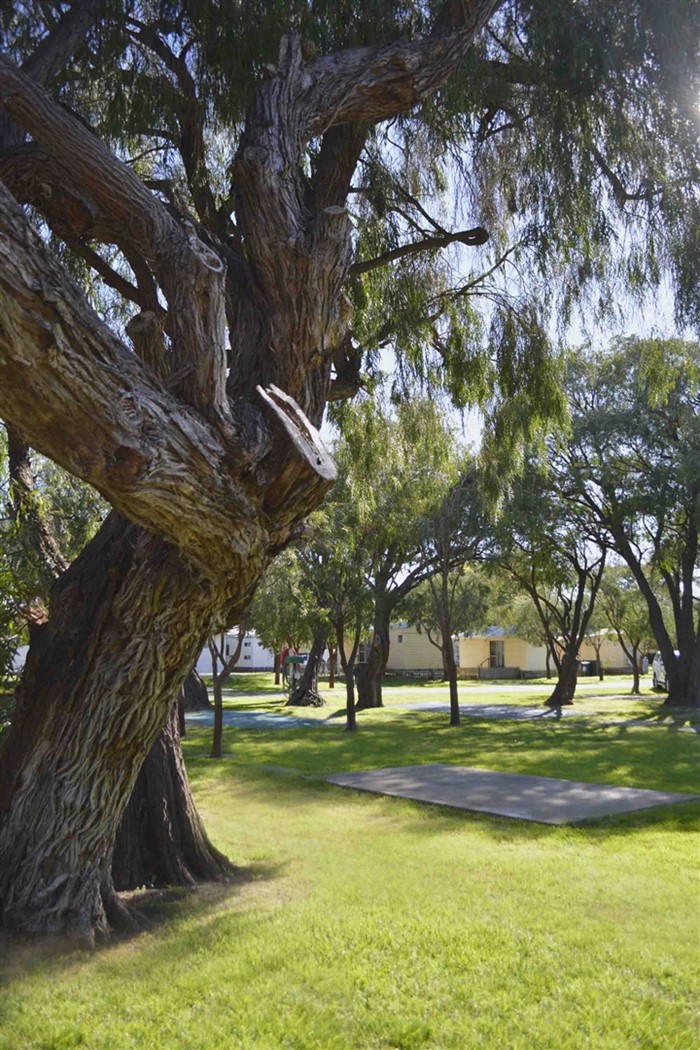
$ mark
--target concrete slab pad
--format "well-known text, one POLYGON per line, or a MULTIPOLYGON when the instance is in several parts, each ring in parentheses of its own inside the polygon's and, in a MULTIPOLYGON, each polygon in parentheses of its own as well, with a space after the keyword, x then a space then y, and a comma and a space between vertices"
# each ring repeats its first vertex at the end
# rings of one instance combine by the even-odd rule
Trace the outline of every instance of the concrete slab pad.
POLYGON ((545 824, 562 825, 696 799, 700 796, 572 781, 437 764, 395 767, 332 775, 326 779, 332 784, 364 791, 545 824))

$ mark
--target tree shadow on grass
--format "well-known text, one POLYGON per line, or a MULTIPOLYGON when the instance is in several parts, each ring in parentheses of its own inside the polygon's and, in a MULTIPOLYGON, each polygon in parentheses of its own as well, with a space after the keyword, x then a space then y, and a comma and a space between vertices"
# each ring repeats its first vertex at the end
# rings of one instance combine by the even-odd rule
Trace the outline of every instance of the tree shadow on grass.
MULTIPOLYGON (((115 931, 106 939, 99 941, 94 949, 88 949, 74 938, 16 936, 0 927, 0 988, 18 979, 23 979, 38 971, 57 974, 74 966, 77 959, 108 955, 129 942, 137 943, 145 935, 170 927, 175 937, 184 922, 193 917, 215 915, 225 909, 229 915, 231 901, 242 896, 246 887, 261 881, 271 881, 282 877, 288 869, 288 862, 275 864, 259 863, 235 868, 233 874, 220 881, 199 883, 192 887, 143 888, 118 895, 134 914, 141 928, 128 931, 115 931)), ((158 951, 164 951, 161 942, 158 951)))

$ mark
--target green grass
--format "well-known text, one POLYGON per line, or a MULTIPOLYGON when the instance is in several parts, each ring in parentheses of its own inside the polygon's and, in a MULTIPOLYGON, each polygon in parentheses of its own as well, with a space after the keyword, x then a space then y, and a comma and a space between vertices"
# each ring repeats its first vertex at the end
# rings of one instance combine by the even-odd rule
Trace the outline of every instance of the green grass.
MULTIPOLYGON (((665 724, 640 727, 611 726, 600 716, 535 724, 468 719, 457 731, 447 728, 445 714, 405 712, 392 703, 384 711, 364 713, 358 734, 347 734, 338 726, 274 732, 225 730, 226 758, 209 761, 210 729, 193 731, 183 743, 195 794, 213 840, 243 867, 240 880, 161 902, 150 932, 88 954, 48 955, 35 948, 16 950, 6 961, 0 1028, 1 1050, 156 1048, 160 1050, 390 1050, 472 1050, 690 1050, 698 1045, 698 806, 692 803, 610 819, 575 828, 547 827, 345 791, 321 780, 327 772, 434 761, 670 790, 696 791, 698 736, 665 724)), ((433 691, 412 685, 400 695, 423 697, 433 691)))
MULTIPOLYGON (((652 692, 650 678, 642 679, 642 693, 640 697, 631 696, 631 676, 607 677, 602 683, 595 679, 580 679, 572 712, 578 716, 605 719, 628 719, 666 717, 659 711, 666 695, 652 692)), ((236 710, 264 710, 320 720, 335 719, 343 716, 345 708, 345 689, 342 680, 337 682, 334 690, 327 689, 327 679, 321 680, 319 690, 327 702, 324 708, 284 708, 287 697, 280 686, 275 686, 273 673, 264 673, 236 675, 236 681, 224 690, 224 706, 236 710)), ((500 705, 541 707, 553 689, 553 680, 542 679, 533 681, 493 682, 459 681, 460 703, 464 705, 500 705)), ((449 703, 449 688, 442 682, 418 681, 396 677, 387 677, 383 689, 384 710, 363 712, 359 717, 365 723, 384 722, 387 713, 412 704, 449 703)))

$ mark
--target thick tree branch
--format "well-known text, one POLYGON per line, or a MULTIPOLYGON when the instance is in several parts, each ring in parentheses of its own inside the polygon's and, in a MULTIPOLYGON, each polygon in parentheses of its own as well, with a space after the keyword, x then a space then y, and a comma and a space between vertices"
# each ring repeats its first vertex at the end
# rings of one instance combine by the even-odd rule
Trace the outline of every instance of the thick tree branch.
POLYGON ((285 527, 317 500, 334 479, 333 464, 325 460, 316 434, 294 404, 260 402, 265 416, 284 427, 286 439, 268 465, 264 457, 271 447, 267 425, 262 422, 260 409, 242 406, 239 421, 210 425, 170 395, 136 356, 125 348, 90 309, 37 236, 7 191, 0 186, 0 399, 0 416, 18 428, 28 443, 97 488, 125 517, 164 536, 212 580, 240 570, 240 558, 260 556, 274 531, 285 527), (278 506, 280 477, 286 504, 278 506), (203 516, 208 522, 207 530, 200 529, 203 516))
POLYGON ((365 273, 400 259, 427 251, 441 249, 458 242, 471 247, 482 245, 488 240, 488 232, 481 227, 477 227, 469 230, 447 233, 442 236, 429 237, 392 249, 373 259, 354 263, 351 268, 351 273, 356 274, 365 273))
POLYGON ((463 59, 478 32, 486 25, 503 0, 473 0, 462 5, 462 22, 459 31, 418 41, 354 49, 318 58, 308 63, 305 72, 308 82, 308 93, 314 112, 309 112, 307 135, 312 136, 334 125, 359 121, 378 122, 412 108, 424 98, 441 87, 463 59))
POLYGON ((174 371, 188 370, 180 388, 184 398, 210 416, 225 415, 228 409, 225 390, 226 368, 224 302, 224 267, 220 259, 197 238, 195 230, 175 221, 161 202, 149 192, 139 178, 104 146, 89 130, 54 102, 48 93, 0 55, 0 106, 62 164, 73 183, 93 197, 100 211, 110 216, 113 225, 120 227, 120 242, 149 260, 168 300, 174 371))
MULTIPOLYGON (((56 71, 84 45, 86 33, 91 27, 95 19, 97 8, 97 0, 76 0, 48 35, 40 42, 35 51, 22 67, 24 73, 39 84, 46 85, 56 71)), ((0 112, 0 149, 5 149, 20 144, 24 136, 24 130, 12 121, 4 114, 0 112)))

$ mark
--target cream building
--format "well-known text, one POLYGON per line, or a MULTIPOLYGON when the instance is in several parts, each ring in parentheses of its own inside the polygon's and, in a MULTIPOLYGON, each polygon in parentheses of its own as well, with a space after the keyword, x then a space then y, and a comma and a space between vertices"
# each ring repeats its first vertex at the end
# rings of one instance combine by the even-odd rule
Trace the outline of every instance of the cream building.
POLYGON ((498 627, 491 627, 481 634, 459 637, 459 669, 460 677, 471 678, 497 678, 536 677, 545 675, 546 661, 546 646, 536 646, 517 636, 498 627))
POLYGON ((390 648, 387 669, 387 673, 422 672, 442 671, 442 659, 440 650, 430 642, 425 632, 419 632, 417 628, 406 623, 391 624, 390 631, 390 648))

